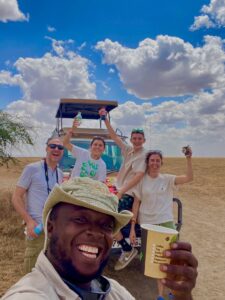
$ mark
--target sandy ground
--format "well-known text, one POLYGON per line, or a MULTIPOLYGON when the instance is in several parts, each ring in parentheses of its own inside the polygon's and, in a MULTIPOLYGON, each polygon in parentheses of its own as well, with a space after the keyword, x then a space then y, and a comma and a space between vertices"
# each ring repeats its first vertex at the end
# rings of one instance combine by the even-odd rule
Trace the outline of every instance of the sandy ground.
MULTIPOLYGON (((199 261, 199 274, 196 287, 193 293, 194 299, 198 300, 202 299, 207 300, 225 300, 225 228, 224 224, 225 216, 225 158, 210 159, 204 158, 194 158, 193 163, 195 178, 192 183, 180 187, 176 195, 182 200, 183 206, 183 224, 181 232, 181 240, 190 241, 193 247, 193 251, 199 261)), ((31 159, 25 159, 16 166, 12 166, 8 169, 0 167, 0 182, 1 182, 0 195, 0 296, 10 286, 21 277, 24 245, 21 221, 17 214, 13 211, 9 200, 16 181, 22 170, 25 164, 31 161, 31 159)), ((106 270, 106 274, 116 279, 128 288, 138 300, 151 300, 155 299, 155 284, 154 280, 144 277, 140 271, 140 263, 137 258, 125 269, 119 272, 113 271, 113 267, 116 257, 114 256, 109 260, 109 265, 106 270)), ((185 160, 181 158, 166 158, 162 171, 175 174, 182 174, 185 169, 185 160)))

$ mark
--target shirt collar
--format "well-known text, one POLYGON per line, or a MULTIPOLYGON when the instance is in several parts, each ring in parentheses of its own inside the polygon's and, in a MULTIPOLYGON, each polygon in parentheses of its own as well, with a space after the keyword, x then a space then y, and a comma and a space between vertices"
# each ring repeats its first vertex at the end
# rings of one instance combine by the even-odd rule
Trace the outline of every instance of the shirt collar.
POLYGON ((101 300, 105 299, 106 295, 110 292, 111 288, 110 283, 105 277, 101 276, 99 278, 92 280, 90 290, 81 289, 81 288, 74 284, 63 278, 62 279, 68 287, 80 296, 82 300, 101 300))

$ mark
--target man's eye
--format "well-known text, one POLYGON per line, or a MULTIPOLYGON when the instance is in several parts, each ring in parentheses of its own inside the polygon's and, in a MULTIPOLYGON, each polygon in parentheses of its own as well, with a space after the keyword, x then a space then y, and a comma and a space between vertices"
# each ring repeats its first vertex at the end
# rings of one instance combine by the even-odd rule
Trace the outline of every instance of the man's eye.
POLYGON ((74 219, 73 217, 73 222, 76 223, 82 224, 87 222, 86 218, 82 217, 75 217, 74 219))
POLYGON ((108 224, 103 224, 103 228, 108 231, 113 231, 114 227, 114 224, 110 223, 111 224, 106 223, 108 224))

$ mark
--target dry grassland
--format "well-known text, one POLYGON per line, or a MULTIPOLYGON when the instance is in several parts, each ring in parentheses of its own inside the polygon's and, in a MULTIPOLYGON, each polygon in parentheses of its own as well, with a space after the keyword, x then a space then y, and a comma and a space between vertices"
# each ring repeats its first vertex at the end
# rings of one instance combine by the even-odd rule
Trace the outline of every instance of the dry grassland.
MULTIPOLYGON (((193 163, 195 179, 192 183, 180 187, 176 195, 182 200, 183 206, 183 225, 181 233, 181 239, 192 242, 193 250, 199 261, 199 274, 197 284, 193 294, 195 300, 225 300, 225 228, 224 224, 225 220, 225 158, 194 158, 193 163)), ((8 169, 0 167, 0 178, 1 182, 0 195, 0 296, 4 293, 6 289, 19 279, 22 275, 22 267, 24 247, 24 240, 23 231, 21 220, 13 209, 10 200, 13 189, 23 167, 29 162, 37 159, 33 158, 31 159, 22 159, 17 166, 12 166, 8 169)), ((124 270, 116 273, 112 271, 112 262, 107 269, 107 274, 114 277, 127 287, 134 295, 139 300, 153 300, 152 292, 155 288, 151 280, 142 276, 138 270, 139 266, 137 259, 133 263, 124 270)), ((182 174, 185 169, 185 159, 181 158, 167 158, 164 163, 163 172, 177 174, 182 174)))

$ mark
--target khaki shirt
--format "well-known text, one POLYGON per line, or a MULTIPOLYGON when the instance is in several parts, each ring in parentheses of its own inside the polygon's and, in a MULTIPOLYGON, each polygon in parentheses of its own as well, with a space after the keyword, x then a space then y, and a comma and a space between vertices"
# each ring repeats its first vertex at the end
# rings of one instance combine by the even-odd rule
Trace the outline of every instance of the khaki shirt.
MULTIPOLYGON (((38 257, 35 267, 33 270, 21 279, 13 286, 9 289, 5 295, 0 299, 4 300, 77 300, 82 299, 65 284, 48 259, 42 251, 38 257)), ((127 290, 114 280, 107 278, 111 286, 111 290, 104 300, 136 300, 127 290)))
MULTIPOLYGON (((124 143, 122 148, 121 149, 124 160, 122 165, 117 176, 117 180, 116 185, 118 189, 119 189, 132 179, 136 174, 138 172, 145 172, 146 168, 145 157, 146 159, 146 151, 143 147, 139 150, 134 152, 133 147, 128 145, 124 143)), ((132 195, 132 191, 130 190, 125 193, 131 195, 132 195)))

